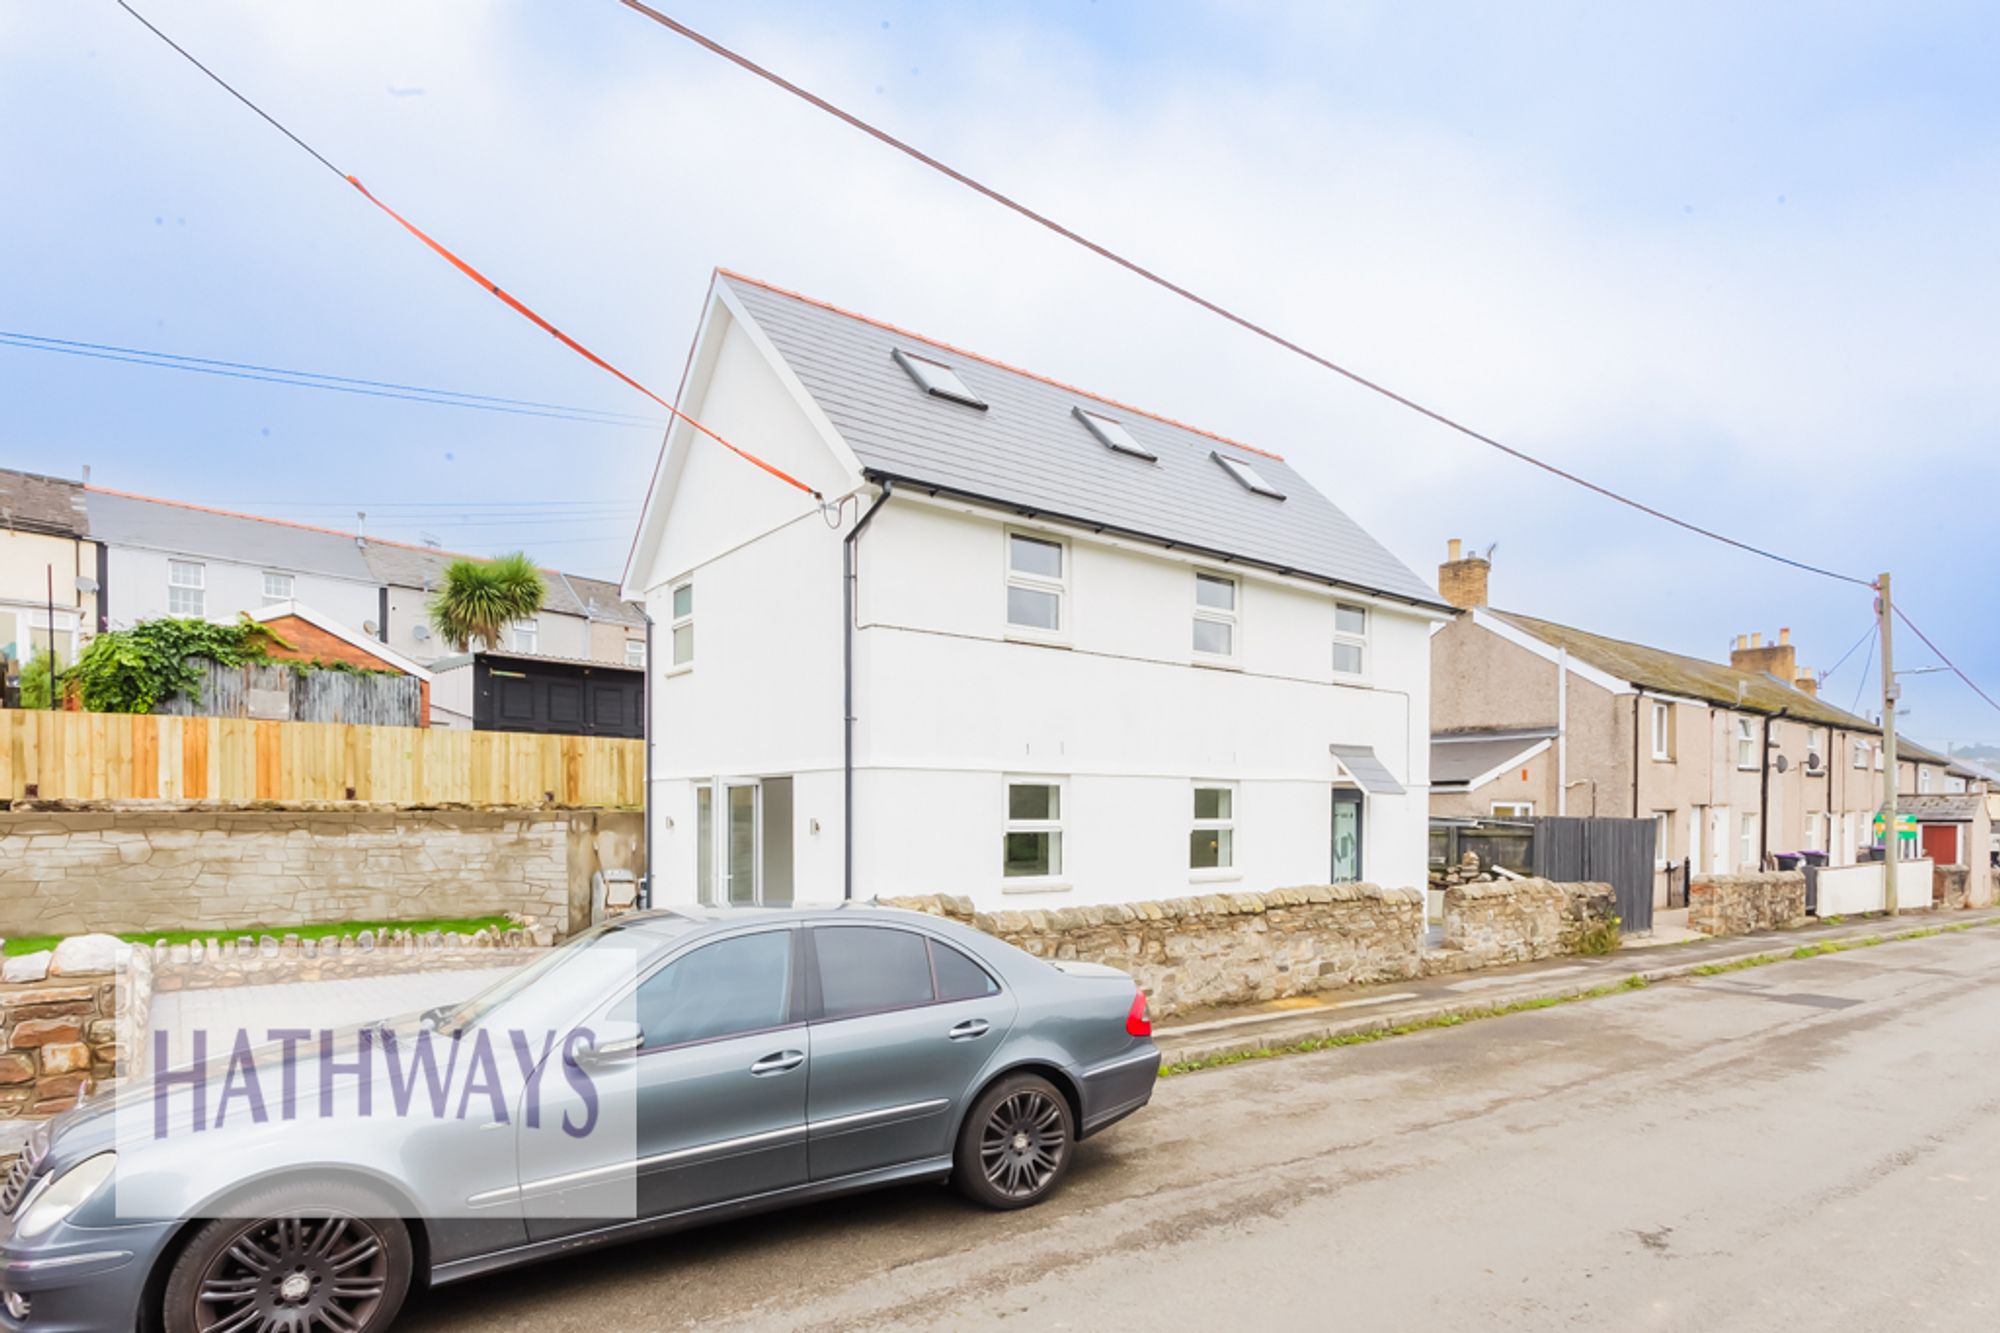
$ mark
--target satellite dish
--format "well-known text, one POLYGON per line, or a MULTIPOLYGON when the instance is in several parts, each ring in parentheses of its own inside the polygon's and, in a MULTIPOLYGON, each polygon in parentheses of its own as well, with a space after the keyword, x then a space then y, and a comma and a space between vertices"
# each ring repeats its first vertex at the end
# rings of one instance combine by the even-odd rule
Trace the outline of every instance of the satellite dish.
POLYGON ((412 638, 420 642, 426 641, 432 636, 428 627, 422 624, 417 624, 411 630, 412 638))
POLYGON ((1806 768, 1810 771, 1815 772, 1819 770, 1822 764, 1821 756, 1815 752, 1807 754, 1806 763, 1806 768))
POLYGON ((371 620, 367 620, 362 623, 362 627, 365 633, 372 635, 376 634, 378 630, 376 623, 371 620))
POLYGON ((1774 766, 1777 772, 1782 773, 1786 772, 1790 765, 1788 758, 1782 754, 1776 757, 1774 766))

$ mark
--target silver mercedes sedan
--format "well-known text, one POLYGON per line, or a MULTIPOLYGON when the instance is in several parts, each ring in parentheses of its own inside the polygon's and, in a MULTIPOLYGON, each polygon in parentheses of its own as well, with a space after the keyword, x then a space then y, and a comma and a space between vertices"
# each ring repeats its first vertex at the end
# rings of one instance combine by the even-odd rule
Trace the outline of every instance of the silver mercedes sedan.
POLYGON ((49 1121, 0 1185, 0 1328, 38 1333, 143 1328, 175 1333, 376 1332, 390 1326, 411 1289, 758 1210, 901 1182, 945 1180, 982 1206, 1010 1210, 1041 1202, 1063 1182, 1078 1142, 1147 1105, 1160 1067, 1143 995, 1128 975, 1096 964, 1043 961, 956 922, 868 905, 816 910, 646 912, 588 931, 463 1004, 342 1030, 195 1033, 189 1058, 49 1121))

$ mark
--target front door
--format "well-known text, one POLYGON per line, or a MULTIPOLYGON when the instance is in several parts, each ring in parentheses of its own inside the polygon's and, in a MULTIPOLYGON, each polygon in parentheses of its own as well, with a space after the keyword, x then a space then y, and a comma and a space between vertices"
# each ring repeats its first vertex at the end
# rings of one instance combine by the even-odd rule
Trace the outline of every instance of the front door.
POLYGON ((523 1167, 529 1235, 536 1240, 586 1230, 629 1216, 655 1217, 803 1184, 807 1181, 806 1113, 810 1041, 794 956, 800 945, 796 929, 753 930, 698 946, 656 971, 613 1007, 609 1030, 638 1029, 640 1047, 631 1058, 635 1138, 624 1164, 636 1172, 636 1180, 611 1172, 569 1183, 558 1196, 539 1195, 531 1171, 523 1167), (560 1207, 537 1206, 538 1198, 560 1197, 560 1207))
POLYGON ((1960 863, 1959 852, 1959 824, 1926 824, 1920 826, 1923 855, 1935 865, 1955 865, 1960 863))
POLYGON ((1363 853, 1364 809, 1362 792, 1355 788, 1335 787, 1332 793, 1332 883, 1352 883, 1363 879, 1363 853))
POLYGON ((1010 1030, 1016 1011, 1015 1000, 970 956, 912 929, 872 926, 822 926, 811 929, 817 963, 819 1014, 812 1025, 813 1069, 809 1098, 811 1178, 817 1181, 946 1156, 952 1151, 951 1134, 964 1102, 1010 1030))

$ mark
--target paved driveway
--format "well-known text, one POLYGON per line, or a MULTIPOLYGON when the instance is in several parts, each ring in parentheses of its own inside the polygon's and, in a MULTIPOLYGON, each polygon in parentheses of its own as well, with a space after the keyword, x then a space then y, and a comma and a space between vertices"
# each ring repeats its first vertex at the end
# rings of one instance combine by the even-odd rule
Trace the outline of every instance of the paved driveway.
POLYGON ((585 1254, 427 1294, 408 1314, 410 1333, 550 1333, 691 1328, 1351 1329, 1994 1330, 2000 1319, 2000 1025, 1992 1021, 2000 971, 2000 928, 1948 935, 1681 983, 1353 1048, 1167 1079, 1152 1109, 1083 1147, 1065 1193, 1042 1208, 1005 1216, 977 1212, 937 1188, 910 1188, 585 1254))

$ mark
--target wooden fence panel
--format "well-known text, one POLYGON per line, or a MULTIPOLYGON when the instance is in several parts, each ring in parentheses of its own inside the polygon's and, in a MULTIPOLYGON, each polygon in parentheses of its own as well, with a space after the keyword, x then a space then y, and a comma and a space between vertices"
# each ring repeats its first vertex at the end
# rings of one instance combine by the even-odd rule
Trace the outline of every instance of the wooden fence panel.
POLYGON ((227 804, 357 801, 393 805, 566 806, 637 808, 643 801, 643 742, 633 739, 204 717, 0 710, 0 801, 45 800, 96 801, 161 800, 227 804))

